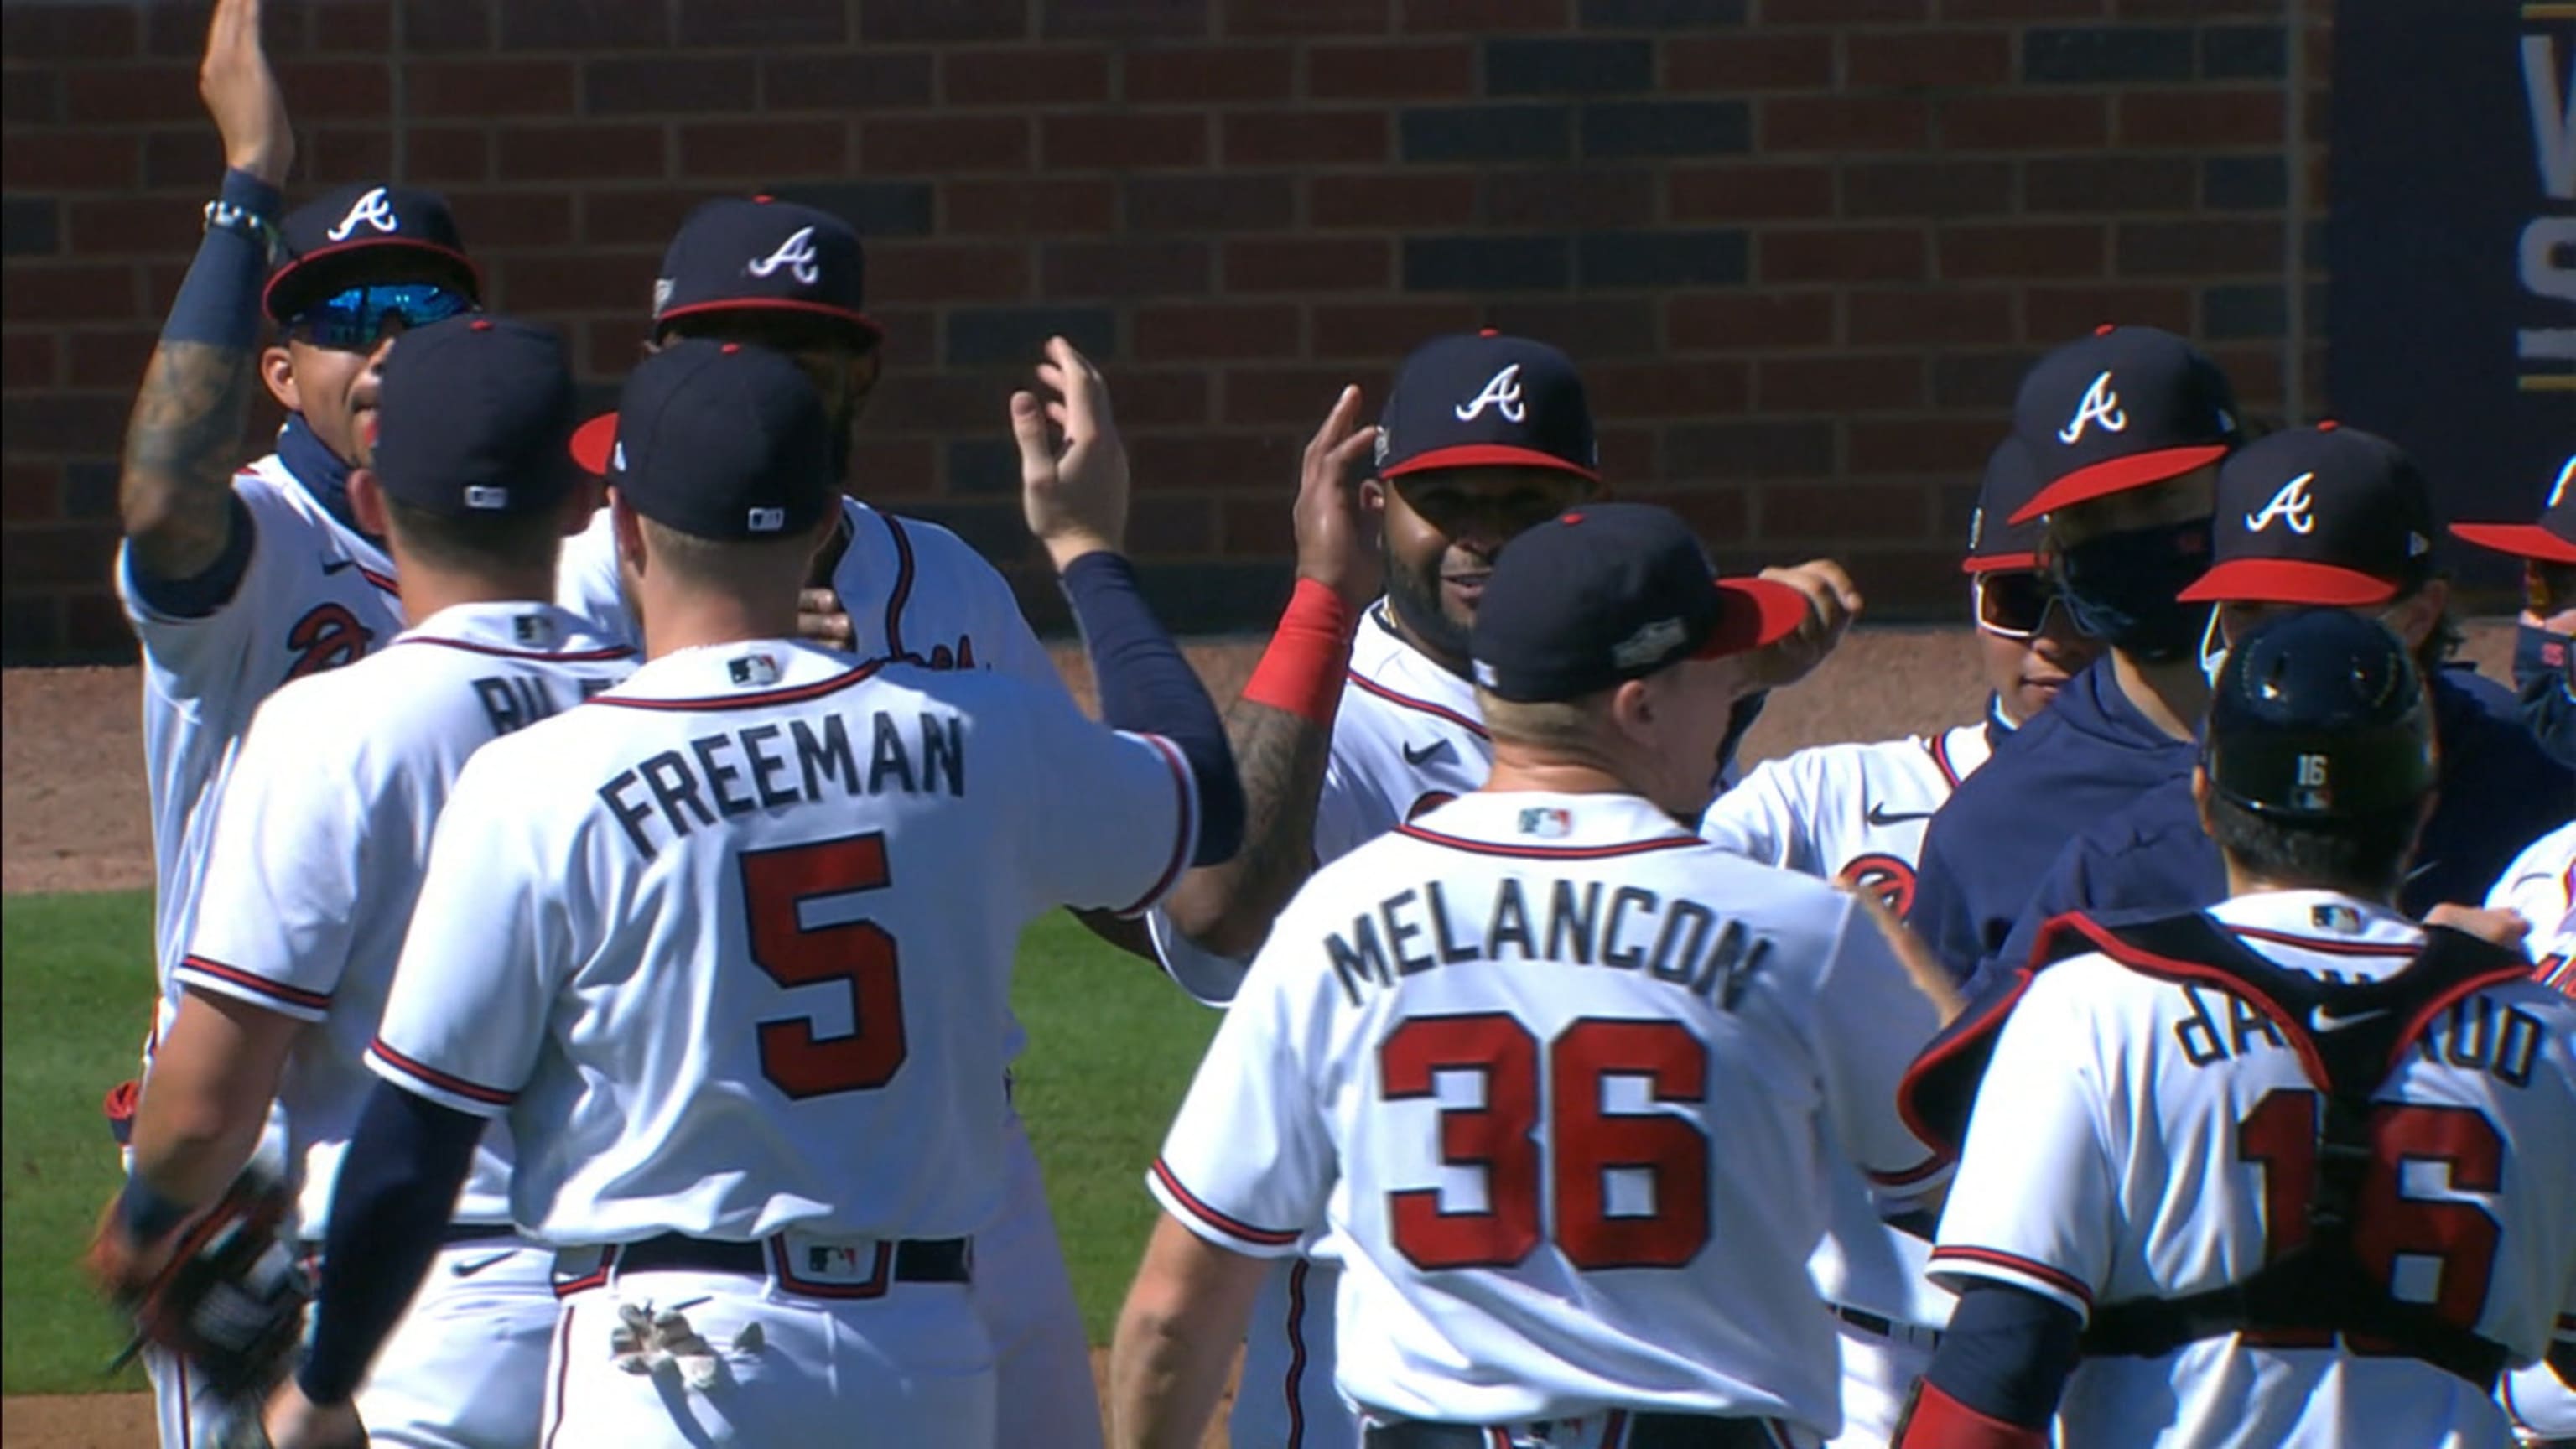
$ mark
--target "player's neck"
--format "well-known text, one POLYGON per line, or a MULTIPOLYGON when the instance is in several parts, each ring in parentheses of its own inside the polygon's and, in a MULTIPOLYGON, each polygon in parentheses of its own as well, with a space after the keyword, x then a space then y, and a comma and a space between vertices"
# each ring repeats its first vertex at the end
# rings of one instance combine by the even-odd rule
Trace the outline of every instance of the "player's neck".
POLYGON ((693 590, 656 590, 651 596, 637 600, 645 657, 650 660, 684 649, 732 644, 756 640, 796 638, 797 631, 795 597, 748 599, 721 592, 693 590))
POLYGON ((2232 857, 2224 861, 2229 897, 2236 897, 2255 893, 2293 891, 2329 891, 2358 901, 2392 910, 2396 908, 2394 888, 2372 891, 2357 891, 2347 886, 2325 886, 2315 882, 2280 879, 2248 870, 2232 857))
POLYGON ((1484 792, 1538 792, 1577 794, 1602 793, 1643 794, 1604 762, 1570 757, 1504 739, 1493 743, 1493 761, 1484 792))
POLYGON ((2144 664, 2125 652, 2114 650, 2111 655, 2114 677, 2125 697, 2163 733, 2180 742, 2197 738, 2197 727, 2208 706, 2208 683, 2196 659, 2144 664))
POLYGON ((517 569, 500 566, 466 570, 428 565, 396 547, 394 557, 405 618, 415 625, 453 607, 471 604, 518 603, 548 603, 554 598, 554 567, 551 560, 542 568, 517 569))

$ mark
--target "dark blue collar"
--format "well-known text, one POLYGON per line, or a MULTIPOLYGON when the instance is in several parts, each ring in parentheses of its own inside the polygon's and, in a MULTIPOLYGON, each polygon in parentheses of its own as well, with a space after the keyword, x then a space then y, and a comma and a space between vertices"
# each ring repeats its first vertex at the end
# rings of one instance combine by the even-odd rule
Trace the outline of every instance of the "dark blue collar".
POLYGON ((364 537, 375 538, 358 524, 348 501, 347 480, 350 467, 314 434, 300 413, 290 414, 278 437, 276 452, 282 464, 315 501, 340 523, 364 537))

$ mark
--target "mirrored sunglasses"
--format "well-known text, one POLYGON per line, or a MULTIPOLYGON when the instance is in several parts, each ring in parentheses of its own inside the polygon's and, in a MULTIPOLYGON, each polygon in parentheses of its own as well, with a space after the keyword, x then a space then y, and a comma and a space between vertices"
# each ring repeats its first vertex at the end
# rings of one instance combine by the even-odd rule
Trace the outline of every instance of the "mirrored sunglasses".
POLYGON ((1971 580, 1976 622, 1982 631, 2004 638, 2024 640, 2037 636, 2045 627, 2050 610, 2065 607, 2056 584, 2044 573, 2034 570, 2000 570, 1977 573, 1971 580))
POLYGON ((436 284, 416 283, 354 287, 327 298, 300 313, 292 323, 294 330, 315 346, 340 350, 370 350, 382 339, 388 322, 399 319, 407 331, 476 310, 474 300, 459 292, 436 284))

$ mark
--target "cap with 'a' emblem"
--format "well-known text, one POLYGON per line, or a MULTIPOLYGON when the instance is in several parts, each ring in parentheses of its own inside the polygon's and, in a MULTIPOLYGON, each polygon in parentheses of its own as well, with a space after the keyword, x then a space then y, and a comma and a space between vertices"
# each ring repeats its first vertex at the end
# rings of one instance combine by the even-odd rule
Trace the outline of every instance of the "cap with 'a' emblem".
POLYGON ((2017 524, 2078 503, 2181 476, 2222 459, 2242 438, 2230 382, 2210 359, 2182 338, 2157 328, 2108 326, 2046 354, 2025 376, 2014 406, 2014 432, 2028 450, 2043 487, 2008 520, 2017 524))
POLYGON ((371 469, 388 495, 410 506, 449 517, 532 513, 558 506, 578 475, 564 448, 577 416, 575 386, 560 339, 553 331, 506 318, 478 315, 450 318, 403 333, 382 366, 371 469))
POLYGON ((2474 544, 2543 563, 2576 564, 2576 455, 2571 455, 2559 465, 2538 522, 2523 524, 2493 523, 2456 523, 2450 529, 2455 535, 2474 544))
POLYGON ((1992 450, 1982 477, 1962 571, 1973 573, 2036 569, 2041 529, 2037 521, 2009 522, 2039 490, 2040 482, 2027 450, 2017 437, 2008 435, 1992 450))
POLYGON ((413 281, 433 282, 480 302, 480 280, 445 200, 436 193, 383 183, 360 182, 337 188, 290 212, 279 225, 280 254, 263 292, 263 308, 272 320, 286 325, 315 303, 359 284, 413 281))
POLYGON ((657 336, 666 335, 675 321, 715 312, 763 312, 807 316, 840 325, 863 347, 875 344, 883 330, 864 310, 865 259, 859 236, 844 220, 816 208, 766 197, 716 199, 698 206, 684 221, 667 248, 655 286, 651 319, 657 336))
POLYGON ((820 395, 792 359, 769 348, 688 338, 665 348, 641 362, 623 386, 607 481, 639 514, 694 538, 733 541, 785 537, 811 529, 838 491, 832 439, 820 395))
POLYGON ((1686 658, 1712 658, 1766 646, 1793 632, 1808 614, 1805 597, 1795 589, 1768 580, 1717 578, 1705 551, 1684 520, 1667 509, 1643 504, 1604 503, 1575 509, 1514 537, 1496 561, 1470 633, 1475 682, 1501 699, 1519 702, 1571 701, 1659 671, 1686 658))
POLYGON ((1381 417, 1375 457, 1376 476, 1389 479, 1431 469, 1477 466, 1529 466, 1562 470, 1598 481, 1599 461, 1592 416, 1575 364, 1561 351, 1544 343, 1488 331, 1437 338, 1416 349, 1399 368, 1381 417))
POLYGON ((2217 483, 2212 548, 2213 566, 2178 596, 2185 601, 2363 606, 2381 604, 2411 592, 2432 575, 2434 521, 2430 485, 2405 451, 2380 436, 2326 422, 2269 435, 2235 453, 2223 465, 2217 483))

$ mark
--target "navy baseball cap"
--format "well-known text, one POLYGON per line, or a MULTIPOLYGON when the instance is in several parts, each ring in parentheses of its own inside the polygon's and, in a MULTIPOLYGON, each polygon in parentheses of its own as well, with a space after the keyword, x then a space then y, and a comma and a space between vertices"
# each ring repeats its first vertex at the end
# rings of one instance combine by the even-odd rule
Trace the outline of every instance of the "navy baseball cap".
POLYGON ((559 506, 577 475, 564 450, 577 416, 575 386, 561 342, 551 330, 504 318, 476 314, 433 323, 403 334, 382 364, 372 468, 388 496, 423 511, 450 517, 525 514, 559 506))
POLYGON ((802 370, 783 353, 750 345, 696 339, 680 341, 646 358, 630 375, 621 392, 618 431, 606 477, 638 514, 702 540, 738 541, 791 536, 815 525, 838 491, 829 427, 819 394, 802 370))
POLYGON ((1809 614, 1805 596, 1791 587, 1765 580, 1718 578, 1701 544, 1678 514, 1649 504, 1603 503, 1569 511, 1512 539, 1496 561, 1469 637, 1475 682, 1501 699, 1518 702, 1568 701, 1658 672, 1686 658, 1713 658, 1763 647, 1792 633, 1809 614))
POLYGON ((2228 379, 2206 355, 2175 334, 2151 327, 2107 325, 2044 356, 2024 378, 2014 406, 2014 431, 2026 448, 2043 486, 2008 519, 2019 524, 2068 506, 2178 477, 2224 458, 2242 439, 2237 406, 2228 379))
POLYGON ((1962 564, 1963 572, 1976 573, 2037 569, 2037 547, 2043 530, 2036 521, 2009 522, 2039 491, 2040 481, 2027 449, 2016 436, 2007 435, 1989 455, 1972 518, 1967 554, 1962 564))
POLYGON ((763 197, 714 199, 699 206, 685 219, 666 250, 653 291, 652 320, 656 337, 666 335, 673 321, 714 312, 764 312, 815 317, 845 327, 862 347, 875 345, 883 330, 864 310, 865 258, 858 234, 840 218, 814 207, 763 197))
POLYGON ((1561 469, 1598 482, 1599 462, 1592 415, 1575 364, 1554 346, 1489 330, 1437 338, 1416 349, 1400 366, 1381 417, 1374 450, 1376 475, 1387 480, 1423 470, 1469 466, 1510 465, 1561 469))
POLYGON ((2451 526, 2451 533, 2473 544, 2544 563, 2576 564, 2576 486, 2576 455, 2571 455, 2559 468, 2538 522, 2526 524, 2488 523, 2458 523, 2451 526))
POLYGON ((396 277, 431 281, 480 302, 480 279, 446 203, 437 193, 383 183, 360 182, 337 188, 290 212, 279 225, 281 259, 274 265, 263 292, 263 310, 276 323, 287 324, 315 303, 361 283, 396 277))
POLYGON ((2233 454, 2222 467, 2217 484, 2211 568, 2178 595, 2183 602, 2281 603, 2344 607, 2382 604, 2412 591, 2432 575, 2434 517, 2430 485, 2411 457, 2383 437, 2330 422, 2270 434, 2233 454))

